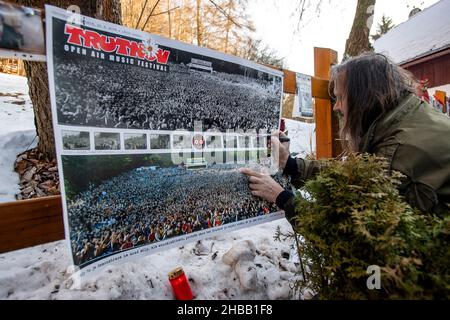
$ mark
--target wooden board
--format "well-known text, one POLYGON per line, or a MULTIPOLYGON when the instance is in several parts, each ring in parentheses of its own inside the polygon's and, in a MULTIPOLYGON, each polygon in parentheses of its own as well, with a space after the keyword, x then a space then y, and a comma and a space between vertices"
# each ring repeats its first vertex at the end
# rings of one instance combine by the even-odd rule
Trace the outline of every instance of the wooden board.
MULTIPOLYGON (((334 156, 333 151, 333 144, 336 130, 333 130, 333 115, 331 101, 327 91, 326 96, 317 97, 315 101, 316 136, 316 155, 317 159, 327 158, 331 158, 334 156)), ((322 48, 314 48, 314 58, 315 78, 329 79, 330 75, 331 66, 337 63, 337 52, 330 49, 322 48)))
POLYGON ((0 204, 0 253, 1 253, 59 240, 64 239, 64 229, 61 200, 61 196, 54 196, 41 198, 0 204))
MULTIPOLYGON (((283 90, 285 94, 283 101, 282 117, 298 121, 310 123, 315 122, 315 118, 294 117, 292 116, 293 112, 294 102, 293 104, 294 97, 290 95, 294 95, 297 93, 296 78, 296 73, 292 71, 288 70, 283 70, 284 74, 284 83, 283 90)), ((311 81, 311 85, 312 97, 318 99, 324 99, 329 100, 330 98, 328 91, 329 80, 321 78, 312 76, 311 81)))

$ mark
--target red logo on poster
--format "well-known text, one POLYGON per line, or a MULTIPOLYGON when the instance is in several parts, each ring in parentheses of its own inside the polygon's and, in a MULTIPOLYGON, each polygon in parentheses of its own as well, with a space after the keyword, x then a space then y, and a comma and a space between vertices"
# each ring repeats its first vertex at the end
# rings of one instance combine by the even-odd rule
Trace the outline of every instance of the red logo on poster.
POLYGON ((199 134, 198 134, 194 136, 192 140, 192 145, 193 143, 194 148, 199 149, 203 149, 205 144, 205 141, 203 136, 199 134))
POLYGON ((165 65, 167 64, 170 53, 169 51, 158 48, 156 44, 150 39, 148 39, 142 42, 138 42, 119 37, 107 36, 91 30, 86 30, 82 28, 68 24, 65 24, 65 34, 68 35, 67 43, 74 45, 92 49, 109 53, 114 53, 120 55, 158 63, 165 65))

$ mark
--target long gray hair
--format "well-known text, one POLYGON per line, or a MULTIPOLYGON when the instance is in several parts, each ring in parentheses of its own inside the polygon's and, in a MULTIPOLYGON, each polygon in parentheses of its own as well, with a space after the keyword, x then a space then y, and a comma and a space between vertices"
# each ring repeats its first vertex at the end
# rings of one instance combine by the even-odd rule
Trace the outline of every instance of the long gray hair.
POLYGON ((351 151, 361 151, 362 139, 367 132, 372 123, 381 115, 383 115, 398 106, 402 99, 412 93, 417 93, 417 82, 414 78, 411 73, 392 62, 385 56, 381 54, 369 52, 356 57, 351 58, 341 64, 332 67, 329 90, 332 97, 335 84, 338 80, 343 89, 343 93, 347 100, 347 114, 346 121, 342 124, 340 133, 344 148, 351 151))

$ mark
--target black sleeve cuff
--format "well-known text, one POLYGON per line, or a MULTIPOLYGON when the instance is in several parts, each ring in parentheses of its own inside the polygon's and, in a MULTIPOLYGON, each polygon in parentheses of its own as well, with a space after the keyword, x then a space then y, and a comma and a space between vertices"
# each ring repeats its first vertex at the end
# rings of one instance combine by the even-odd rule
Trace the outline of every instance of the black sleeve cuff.
POLYGON ((295 159, 290 156, 289 156, 286 163, 283 173, 287 175, 295 175, 298 171, 298 167, 296 159, 295 159))
POLYGON ((281 209, 284 210, 285 205, 288 201, 290 199, 295 195, 291 192, 287 190, 284 190, 277 196, 276 201, 277 206, 281 209))

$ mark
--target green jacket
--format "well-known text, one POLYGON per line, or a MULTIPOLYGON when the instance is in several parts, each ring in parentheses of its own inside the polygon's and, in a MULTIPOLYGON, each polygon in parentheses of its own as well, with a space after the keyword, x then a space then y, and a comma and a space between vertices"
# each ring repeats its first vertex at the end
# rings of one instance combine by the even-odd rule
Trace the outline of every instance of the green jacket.
MULTIPOLYGON (((414 95, 409 95, 394 109, 382 117, 377 118, 363 138, 363 147, 362 151, 384 157, 388 160, 391 170, 398 170, 406 176, 399 187, 399 191, 410 205, 424 211, 433 212, 442 215, 450 211, 450 118, 434 109, 428 104, 423 102, 414 95)), ((284 172, 291 175, 293 185, 298 188, 302 186, 305 181, 311 178, 320 171, 320 162, 312 160, 296 159, 289 158, 284 172)), ((294 197, 289 197, 283 205, 288 220, 295 214, 294 205, 294 197)))

